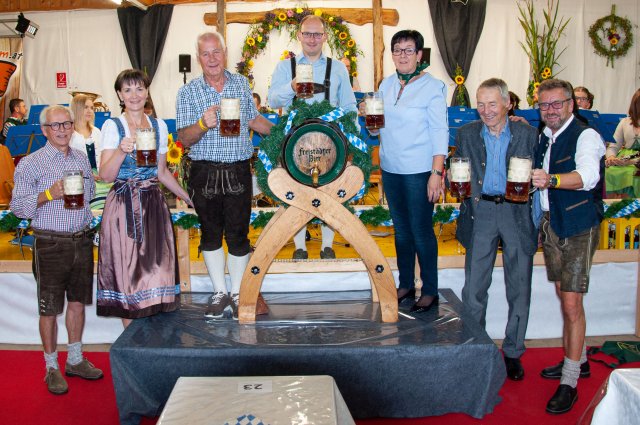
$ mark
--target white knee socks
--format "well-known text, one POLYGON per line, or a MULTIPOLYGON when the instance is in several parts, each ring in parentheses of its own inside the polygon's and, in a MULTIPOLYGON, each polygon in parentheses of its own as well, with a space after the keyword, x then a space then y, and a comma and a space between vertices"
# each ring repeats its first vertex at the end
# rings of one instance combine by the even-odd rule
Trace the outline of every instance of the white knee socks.
POLYGON ((225 268, 224 251, 222 247, 214 251, 202 251, 203 257, 210 277, 213 285, 213 292, 219 292, 228 293, 225 277, 225 268))

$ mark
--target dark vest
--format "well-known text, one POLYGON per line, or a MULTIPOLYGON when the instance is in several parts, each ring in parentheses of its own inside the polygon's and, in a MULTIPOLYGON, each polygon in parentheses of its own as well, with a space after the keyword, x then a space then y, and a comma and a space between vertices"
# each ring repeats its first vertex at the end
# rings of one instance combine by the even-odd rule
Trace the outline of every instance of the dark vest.
MULTIPOLYGON (((330 84, 331 86, 330 76, 332 64, 332 59, 327 57, 327 62, 325 72, 324 84, 314 83, 314 93, 320 93, 324 92, 325 96, 325 100, 330 101, 330 84)), ((293 56, 290 60, 291 65, 292 79, 296 78, 296 60, 293 56)), ((296 99, 296 96, 293 97, 296 99)))
MULTIPOLYGON (((548 189, 550 216, 550 223, 555 233, 561 238, 565 238, 577 235, 586 231, 601 222, 603 217, 602 194, 602 185, 604 173, 604 157, 600 159, 599 181, 591 191, 555 189, 548 189)), ((569 173, 576 170, 575 156, 578 138, 582 132, 590 127, 574 118, 569 126, 561 133, 552 146, 550 151, 549 174, 559 174, 569 173)), ((543 159, 550 140, 543 132, 536 156, 536 168, 542 168, 543 159)))

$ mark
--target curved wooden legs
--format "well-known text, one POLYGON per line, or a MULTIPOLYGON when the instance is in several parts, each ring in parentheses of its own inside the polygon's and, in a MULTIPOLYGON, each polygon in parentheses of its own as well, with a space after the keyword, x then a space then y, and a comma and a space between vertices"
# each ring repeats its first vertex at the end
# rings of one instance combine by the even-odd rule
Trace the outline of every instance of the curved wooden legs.
POLYGON ((312 217, 318 217, 342 235, 358 252, 366 266, 372 283, 372 297, 374 302, 379 301, 383 322, 396 322, 398 314, 397 296, 391 270, 386 259, 360 220, 348 211, 341 203, 345 199, 349 199, 355 195, 362 185, 363 179, 362 171, 354 166, 349 166, 341 176, 330 184, 317 188, 305 186, 292 179, 284 169, 275 169, 270 173, 268 181, 271 189, 277 197, 289 204, 288 208, 280 208, 263 231, 256 244, 256 249, 252 255, 244 274, 240 292, 239 319, 240 323, 255 323, 255 306, 263 279, 275 256, 291 237, 295 235, 312 217))

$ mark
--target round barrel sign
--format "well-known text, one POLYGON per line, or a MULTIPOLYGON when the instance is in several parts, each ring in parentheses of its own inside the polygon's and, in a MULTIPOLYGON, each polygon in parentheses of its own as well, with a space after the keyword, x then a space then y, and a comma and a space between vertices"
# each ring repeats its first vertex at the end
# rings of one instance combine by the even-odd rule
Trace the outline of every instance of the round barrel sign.
POLYGON ((306 120, 301 124, 293 128, 285 138, 283 146, 283 166, 296 181, 308 186, 321 186, 331 182, 341 175, 345 168, 347 160, 347 139, 340 129, 336 124, 315 118, 306 120))

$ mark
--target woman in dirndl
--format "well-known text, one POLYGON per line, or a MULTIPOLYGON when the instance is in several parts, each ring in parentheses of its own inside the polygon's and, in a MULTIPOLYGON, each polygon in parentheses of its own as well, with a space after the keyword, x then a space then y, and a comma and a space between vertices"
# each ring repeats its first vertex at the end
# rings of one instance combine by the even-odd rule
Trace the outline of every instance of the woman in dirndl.
POLYGON ((122 318, 125 328, 134 319, 176 310, 179 306, 179 295, 180 291, 174 233, 170 213, 159 185, 161 183, 178 197, 191 204, 190 198, 167 167, 166 156, 168 149, 168 131, 165 122, 144 114, 144 105, 147 100, 150 81, 141 70, 130 69, 121 72, 114 83, 124 114, 106 121, 102 128, 102 150, 99 174, 103 181, 115 182, 107 197, 101 223, 98 269, 97 313, 101 316, 116 316, 122 318), (136 160, 136 133, 138 129, 154 129, 156 142, 157 166, 138 167, 136 160))

